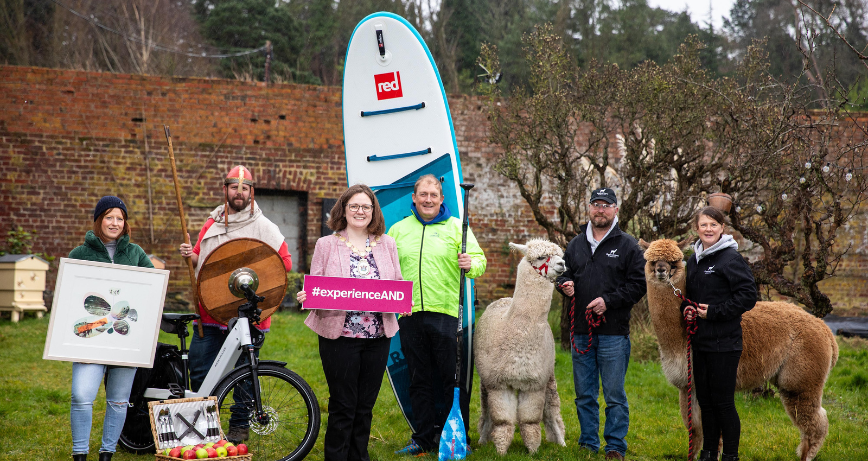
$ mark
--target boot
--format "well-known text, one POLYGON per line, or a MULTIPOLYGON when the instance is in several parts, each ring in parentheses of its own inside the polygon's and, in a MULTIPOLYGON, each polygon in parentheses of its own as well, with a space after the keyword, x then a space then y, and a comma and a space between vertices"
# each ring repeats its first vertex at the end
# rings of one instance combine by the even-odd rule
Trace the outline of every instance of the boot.
POLYGON ((73 461, 86 461, 87 459, 87 453, 83 453, 85 454, 73 454, 72 457, 73 461))
POLYGON ((113 454, 113 452, 100 452, 99 455, 99 461, 111 461, 113 454))
POLYGON ((718 461, 718 452, 714 451, 702 450, 697 461, 718 461))
POLYGON ((724 453, 723 455, 722 453, 721 461, 739 461, 739 456, 736 454, 728 454, 724 453))
POLYGON ((249 438, 249 427, 242 427, 230 426, 230 432, 226 435, 226 439, 230 442, 236 445, 243 442, 249 438))

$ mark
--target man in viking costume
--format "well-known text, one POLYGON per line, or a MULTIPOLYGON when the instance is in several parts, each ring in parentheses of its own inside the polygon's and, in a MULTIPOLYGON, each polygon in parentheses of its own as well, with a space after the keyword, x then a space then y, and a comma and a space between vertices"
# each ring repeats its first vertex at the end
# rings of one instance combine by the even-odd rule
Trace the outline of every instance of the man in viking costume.
MULTIPOLYGON (((195 247, 183 242, 179 248, 182 256, 192 258, 197 277, 202 266, 198 262, 205 262, 209 254, 221 245, 234 239, 249 238, 262 241, 277 251, 283 260, 286 270, 290 271, 292 265, 286 242, 278 227, 264 216, 260 208, 256 206, 254 198, 254 179, 251 171, 240 165, 234 167, 225 178, 223 187, 224 203, 213 210, 200 232, 195 247)), ((190 378, 192 390, 198 390, 211 367, 228 334, 227 326, 217 321, 199 303, 198 310, 203 328, 204 336, 194 334, 189 349, 190 378)), ((246 421, 235 427, 230 420, 230 430, 227 436, 228 440, 236 444, 249 438, 249 428, 246 421)), ((265 333, 269 330, 271 322, 269 317, 258 324, 257 328, 265 333)), ((248 357, 242 354, 238 364, 247 363, 248 357)))

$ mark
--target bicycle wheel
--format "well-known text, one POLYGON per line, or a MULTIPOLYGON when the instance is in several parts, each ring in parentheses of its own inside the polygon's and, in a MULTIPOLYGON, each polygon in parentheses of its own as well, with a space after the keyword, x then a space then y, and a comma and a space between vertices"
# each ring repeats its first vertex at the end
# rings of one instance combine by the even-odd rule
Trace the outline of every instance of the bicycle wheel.
POLYGON ((152 433, 148 405, 149 399, 144 398, 143 394, 147 388, 168 388, 170 384, 179 384, 183 381, 181 372, 183 362, 176 346, 162 343, 158 343, 153 369, 138 368, 134 380, 129 399, 130 404, 127 410, 127 416, 118 441, 120 447, 137 454, 155 454, 155 442, 152 433))
POLYGON ((155 444, 151 429, 148 405, 148 401, 142 395, 152 376, 151 369, 141 368, 137 370, 130 398, 130 404, 128 408, 125 422, 118 441, 121 447, 136 454, 147 454, 155 452, 155 444))
POLYGON ((153 454, 155 451, 155 443, 151 432, 149 415, 146 401, 143 410, 139 407, 129 407, 125 423, 118 441, 119 445, 125 449, 136 454, 153 454))
POLYGON ((217 396, 222 429, 226 435, 230 432, 230 426, 249 427, 249 446, 257 459, 288 461, 301 460, 308 454, 315 444, 320 425, 320 411, 316 397, 309 385, 298 374, 281 366, 270 364, 260 364, 258 370, 262 406, 269 420, 265 425, 258 422, 254 418, 255 410, 251 374, 250 369, 239 369, 223 378, 212 394, 217 396))

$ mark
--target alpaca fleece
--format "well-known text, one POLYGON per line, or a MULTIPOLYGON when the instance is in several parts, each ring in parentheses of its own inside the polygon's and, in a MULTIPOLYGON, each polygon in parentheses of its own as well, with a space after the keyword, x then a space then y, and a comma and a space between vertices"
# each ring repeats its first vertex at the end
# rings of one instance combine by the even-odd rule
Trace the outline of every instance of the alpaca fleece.
POLYGON ((545 425, 547 440, 565 447, 565 428, 560 412, 560 401, 554 374, 555 346, 552 332, 547 320, 553 294, 553 280, 565 270, 562 248, 544 239, 532 239, 525 246, 510 243, 510 247, 525 254, 517 268, 515 296, 498 300, 488 306, 477 322, 474 344, 476 366, 481 382, 481 413, 478 425, 480 445, 492 441, 500 455, 505 454, 512 441, 516 423, 528 451, 535 454, 541 442, 541 422, 545 425), (550 269, 544 274, 534 269, 546 261, 550 269))
MULTIPOLYGON (((799 429, 801 441, 795 451, 801 461, 809 461, 816 457, 828 433, 828 418, 822 404, 823 387, 838 357, 838 348, 834 336, 824 322, 791 303, 781 302, 758 302, 755 307, 742 315, 743 349, 738 368, 736 390, 751 390, 769 381, 778 388, 782 403, 793 424, 799 429)), ((680 309, 681 300, 674 295, 672 285, 683 292, 685 288, 685 268, 680 244, 672 240, 664 239, 648 243, 640 240, 640 246, 645 249, 647 293, 651 318, 658 340, 663 370, 668 382, 679 389, 682 419, 687 428, 687 346, 686 325, 680 309)), ((693 416, 694 436, 698 447, 702 445, 702 437, 699 406, 693 397, 693 416)))

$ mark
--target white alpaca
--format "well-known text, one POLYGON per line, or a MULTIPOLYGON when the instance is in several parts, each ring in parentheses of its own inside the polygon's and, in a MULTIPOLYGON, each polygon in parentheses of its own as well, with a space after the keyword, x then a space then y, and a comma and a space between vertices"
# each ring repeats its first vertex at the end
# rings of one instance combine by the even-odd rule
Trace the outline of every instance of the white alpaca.
POLYGON ((565 447, 565 428, 560 412, 560 404, 554 372, 555 344, 547 319, 553 294, 553 281, 565 271, 562 248, 544 239, 532 239, 525 245, 509 243, 511 249, 520 251, 524 256, 517 267, 516 286, 513 298, 503 298, 490 304, 477 322, 474 344, 476 366, 481 382, 481 413, 478 426, 480 435, 479 444, 493 442, 499 454, 505 454, 512 441, 516 423, 529 453, 535 453, 541 442, 541 421, 545 425, 547 440, 565 447))

